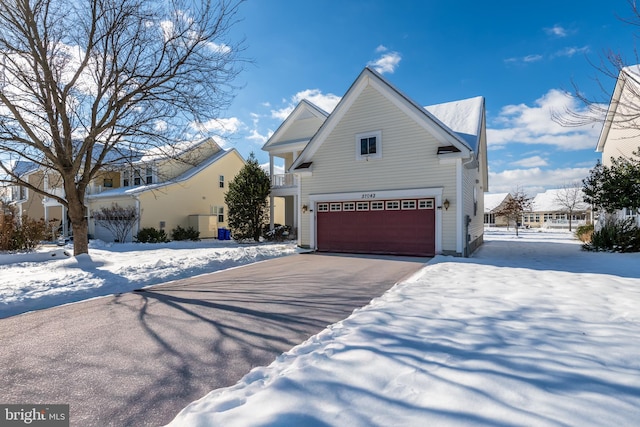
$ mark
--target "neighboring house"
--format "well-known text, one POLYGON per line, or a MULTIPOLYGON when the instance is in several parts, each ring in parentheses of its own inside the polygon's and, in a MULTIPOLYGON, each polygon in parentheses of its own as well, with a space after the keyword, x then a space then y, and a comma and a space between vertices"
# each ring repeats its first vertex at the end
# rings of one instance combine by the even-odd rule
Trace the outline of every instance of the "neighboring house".
MULTIPOLYGON (((168 235, 179 225, 185 228, 192 226, 200 231, 200 237, 217 237, 217 228, 227 227, 227 209, 223 195, 228 189, 228 184, 246 163, 236 149, 223 150, 211 137, 195 143, 183 144, 168 151, 157 149, 138 154, 126 161, 112 163, 93 179, 87 190, 86 201, 90 236, 108 241, 114 240, 112 234, 94 222, 93 213, 103 207, 109 207, 115 203, 123 207, 134 206, 140 217, 132 235, 142 228, 149 227, 164 229, 168 235)), ((19 208, 19 214, 34 218, 55 219, 61 220, 61 233, 68 237, 71 228, 66 217, 66 210, 57 200, 43 196, 23 186, 12 186, 12 202, 19 208)), ((15 167, 19 175, 35 186, 64 197, 61 180, 55 172, 45 172, 32 163, 18 162, 15 167)))
MULTIPOLYGON (((43 219, 54 227, 59 227, 60 231, 63 235, 67 235, 70 228, 68 221, 66 221, 66 209, 54 199, 45 196, 30 189, 25 186, 15 185, 10 186, 11 191, 9 202, 17 208, 17 214, 19 218, 26 216, 37 220, 43 219)), ((59 175, 51 171, 46 171, 39 168, 36 163, 24 161, 17 161, 13 168, 13 172, 27 182, 37 188, 41 188, 53 194, 59 195, 63 195, 62 184, 59 175)))
POLYGON ((147 153, 129 167, 115 173, 103 183, 112 187, 101 186, 100 191, 87 196, 90 235, 103 240, 114 240, 110 233, 93 220, 93 213, 114 204, 124 207, 134 206, 140 217, 137 226, 132 232, 134 236, 140 229, 151 227, 165 231, 170 238, 172 230, 179 226, 186 228, 190 226, 199 231, 201 238, 217 237, 217 228, 227 228, 227 207, 224 200, 224 195, 228 190, 228 185, 246 163, 236 149, 224 150, 212 139, 207 139, 194 146, 185 147, 182 152, 166 154, 159 152, 147 153))
POLYGON ((505 207, 505 205, 512 197, 510 193, 496 193, 492 194, 484 194, 484 225, 488 227, 505 227, 509 226, 507 218, 500 215, 496 215, 496 212, 498 212, 505 207))
MULTIPOLYGON (((602 153, 602 165, 611 166, 611 158, 630 157, 640 150, 640 119, 638 115, 638 99, 640 95, 640 64, 621 69, 619 74, 609 106, 604 124, 597 144, 596 151, 602 153)), ((619 218, 635 218, 637 223, 640 227, 640 212, 633 212, 629 209, 625 209, 617 213, 619 218)))
POLYGON ((322 251, 419 255, 451 254, 465 256, 473 252, 483 241, 483 195, 488 189, 486 153, 485 101, 479 97, 430 106, 423 108, 393 86, 374 70, 365 67, 331 114, 303 99, 262 148, 269 153, 273 183, 272 197, 284 197, 286 202, 286 223, 297 229, 299 246, 322 251), (273 174, 274 157, 284 158, 285 175, 273 174))
MULTIPOLYGON (((523 214, 522 219, 522 225, 533 228, 569 228, 569 216, 568 209, 558 200, 567 189, 550 189, 538 194, 533 198, 530 211, 523 214)), ((583 201, 583 194, 580 189, 577 195, 578 201, 571 214, 571 226, 575 227, 586 224, 591 221, 591 206, 583 201)))

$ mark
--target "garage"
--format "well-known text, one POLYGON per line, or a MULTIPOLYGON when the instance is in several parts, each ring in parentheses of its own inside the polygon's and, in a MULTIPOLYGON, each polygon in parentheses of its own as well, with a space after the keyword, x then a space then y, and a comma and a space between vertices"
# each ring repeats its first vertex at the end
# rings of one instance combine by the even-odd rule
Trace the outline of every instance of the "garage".
POLYGON ((422 199, 363 200, 351 201, 319 202, 316 207, 317 219, 317 251, 428 256, 435 256, 435 199, 422 199))

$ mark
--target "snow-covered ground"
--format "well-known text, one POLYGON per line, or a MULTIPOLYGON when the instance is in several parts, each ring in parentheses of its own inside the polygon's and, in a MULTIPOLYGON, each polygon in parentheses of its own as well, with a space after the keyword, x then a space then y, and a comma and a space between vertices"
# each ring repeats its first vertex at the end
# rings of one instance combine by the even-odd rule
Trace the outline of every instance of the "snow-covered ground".
MULTIPOLYGON (((396 426, 453 425, 632 426, 640 421, 640 254, 585 253, 569 233, 523 230, 517 239, 512 232, 488 230, 484 246, 470 259, 438 256, 411 278, 401 283, 349 317, 278 357, 270 366, 255 368, 233 387, 216 390, 185 408, 170 426, 396 426)), ((137 288, 296 252, 293 244, 238 245, 231 242, 205 241, 156 245, 104 244, 93 242, 89 254, 75 258, 64 254, 71 249, 45 248, 35 255, 0 255, 0 317, 137 288)))
POLYGON ((230 241, 205 240, 197 242, 184 241, 161 244, 109 244, 99 241, 91 241, 89 254, 76 257, 69 256, 73 253, 72 247, 60 248, 54 246, 42 247, 37 253, 21 254, 0 254, 0 318, 100 296, 126 292, 142 287, 211 272, 297 252, 294 244, 237 244, 230 241))
POLYGON ((640 422, 640 254, 589 253, 580 251, 579 243, 569 233, 525 231, 517 238, 510 232, 488 231, 485 244, 470 260, 438 256, 411 279, 399 284, 347 318, 277 358, 270 366, 254 369, 233 387, 216 390, 185 408, 169 426, 183 426, 429 426, 495 425, 499 426, 637 426, 640 422))

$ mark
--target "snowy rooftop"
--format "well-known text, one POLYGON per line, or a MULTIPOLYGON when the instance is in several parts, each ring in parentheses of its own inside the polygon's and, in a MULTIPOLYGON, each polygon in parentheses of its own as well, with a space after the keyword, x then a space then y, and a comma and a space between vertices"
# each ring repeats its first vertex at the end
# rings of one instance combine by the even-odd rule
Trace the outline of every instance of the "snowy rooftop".
POLYGON ((484 212, 489 213, 500 205, 510 193, 495 193, 493 194, 484 194, 484 212))
MULTIPOLYGON (((559 199, 567 191, 572 191, 572 189, 567 190, 563 189, 550 189, 536 195, 532 202, 532 210, 539 212, 546 212, 563 211, 567 209, 560 203, 559 199)), ((582 200, 584 196, 582 190, 578 189, 578 196, 579 201, 574 210, 587 210, 590 206, 582 200)))
POLYGON ((477 149, 481 128, 484 98, 480 96, 476 97, 423 107, 430 113, 453 131, 473 149, 477 149))

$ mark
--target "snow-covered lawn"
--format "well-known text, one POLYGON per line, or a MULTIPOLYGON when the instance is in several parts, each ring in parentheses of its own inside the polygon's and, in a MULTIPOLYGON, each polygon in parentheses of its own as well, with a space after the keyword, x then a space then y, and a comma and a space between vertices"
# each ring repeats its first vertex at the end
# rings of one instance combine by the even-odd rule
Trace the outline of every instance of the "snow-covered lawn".
POLYGON ((640 254, 585 253, 569 233, 524 231, 518 239, 511 233, 488 231, 485 244, 470 260, 439 256, 410 279, 398 285, 349 317, 277 358, 270 366, 254 369, 234 386, 214 391, 185 408, 170 425, 176 426, 451 426, 455 425, 528 426, 631 426, 640 424, 640 254))
POLYGON ((297 251, 294 243, 278 244, 237 244, 230 241, 205 240, 198 242, 172 242, 165 244, 109 244, 99 241, 91 241, 89 254, 71 258, 72 247, 60 248, 54 246, 42 247, 37 253, 23 254, 0 254, 0 318, 30 311, 112 294, 126 292, 142 287, 229 268, 270 258, 291 254, 297 251))
MULTIPOLYGON (((518 239, 510 232, 489 230, 483 247, 470 259, 437 256, 422 270, 350 316, 277 358, 270 366, 254 369, 233 387, 217 390, 186 407, 170 426, 410 426, 441 425, 632 426, 640 421, 640 254, 589 253, 580 251, 579 243, 569 233, 524 231, 518 239)), ((0 317, 138 288, 296 252, 294 244, 237 245, 231 242, 206 241, 157 245, 102 244, 93 241, 89 255, 74 258, 64 254, 71 250, 49 247, 30 255, 0 255, 0 317)))

